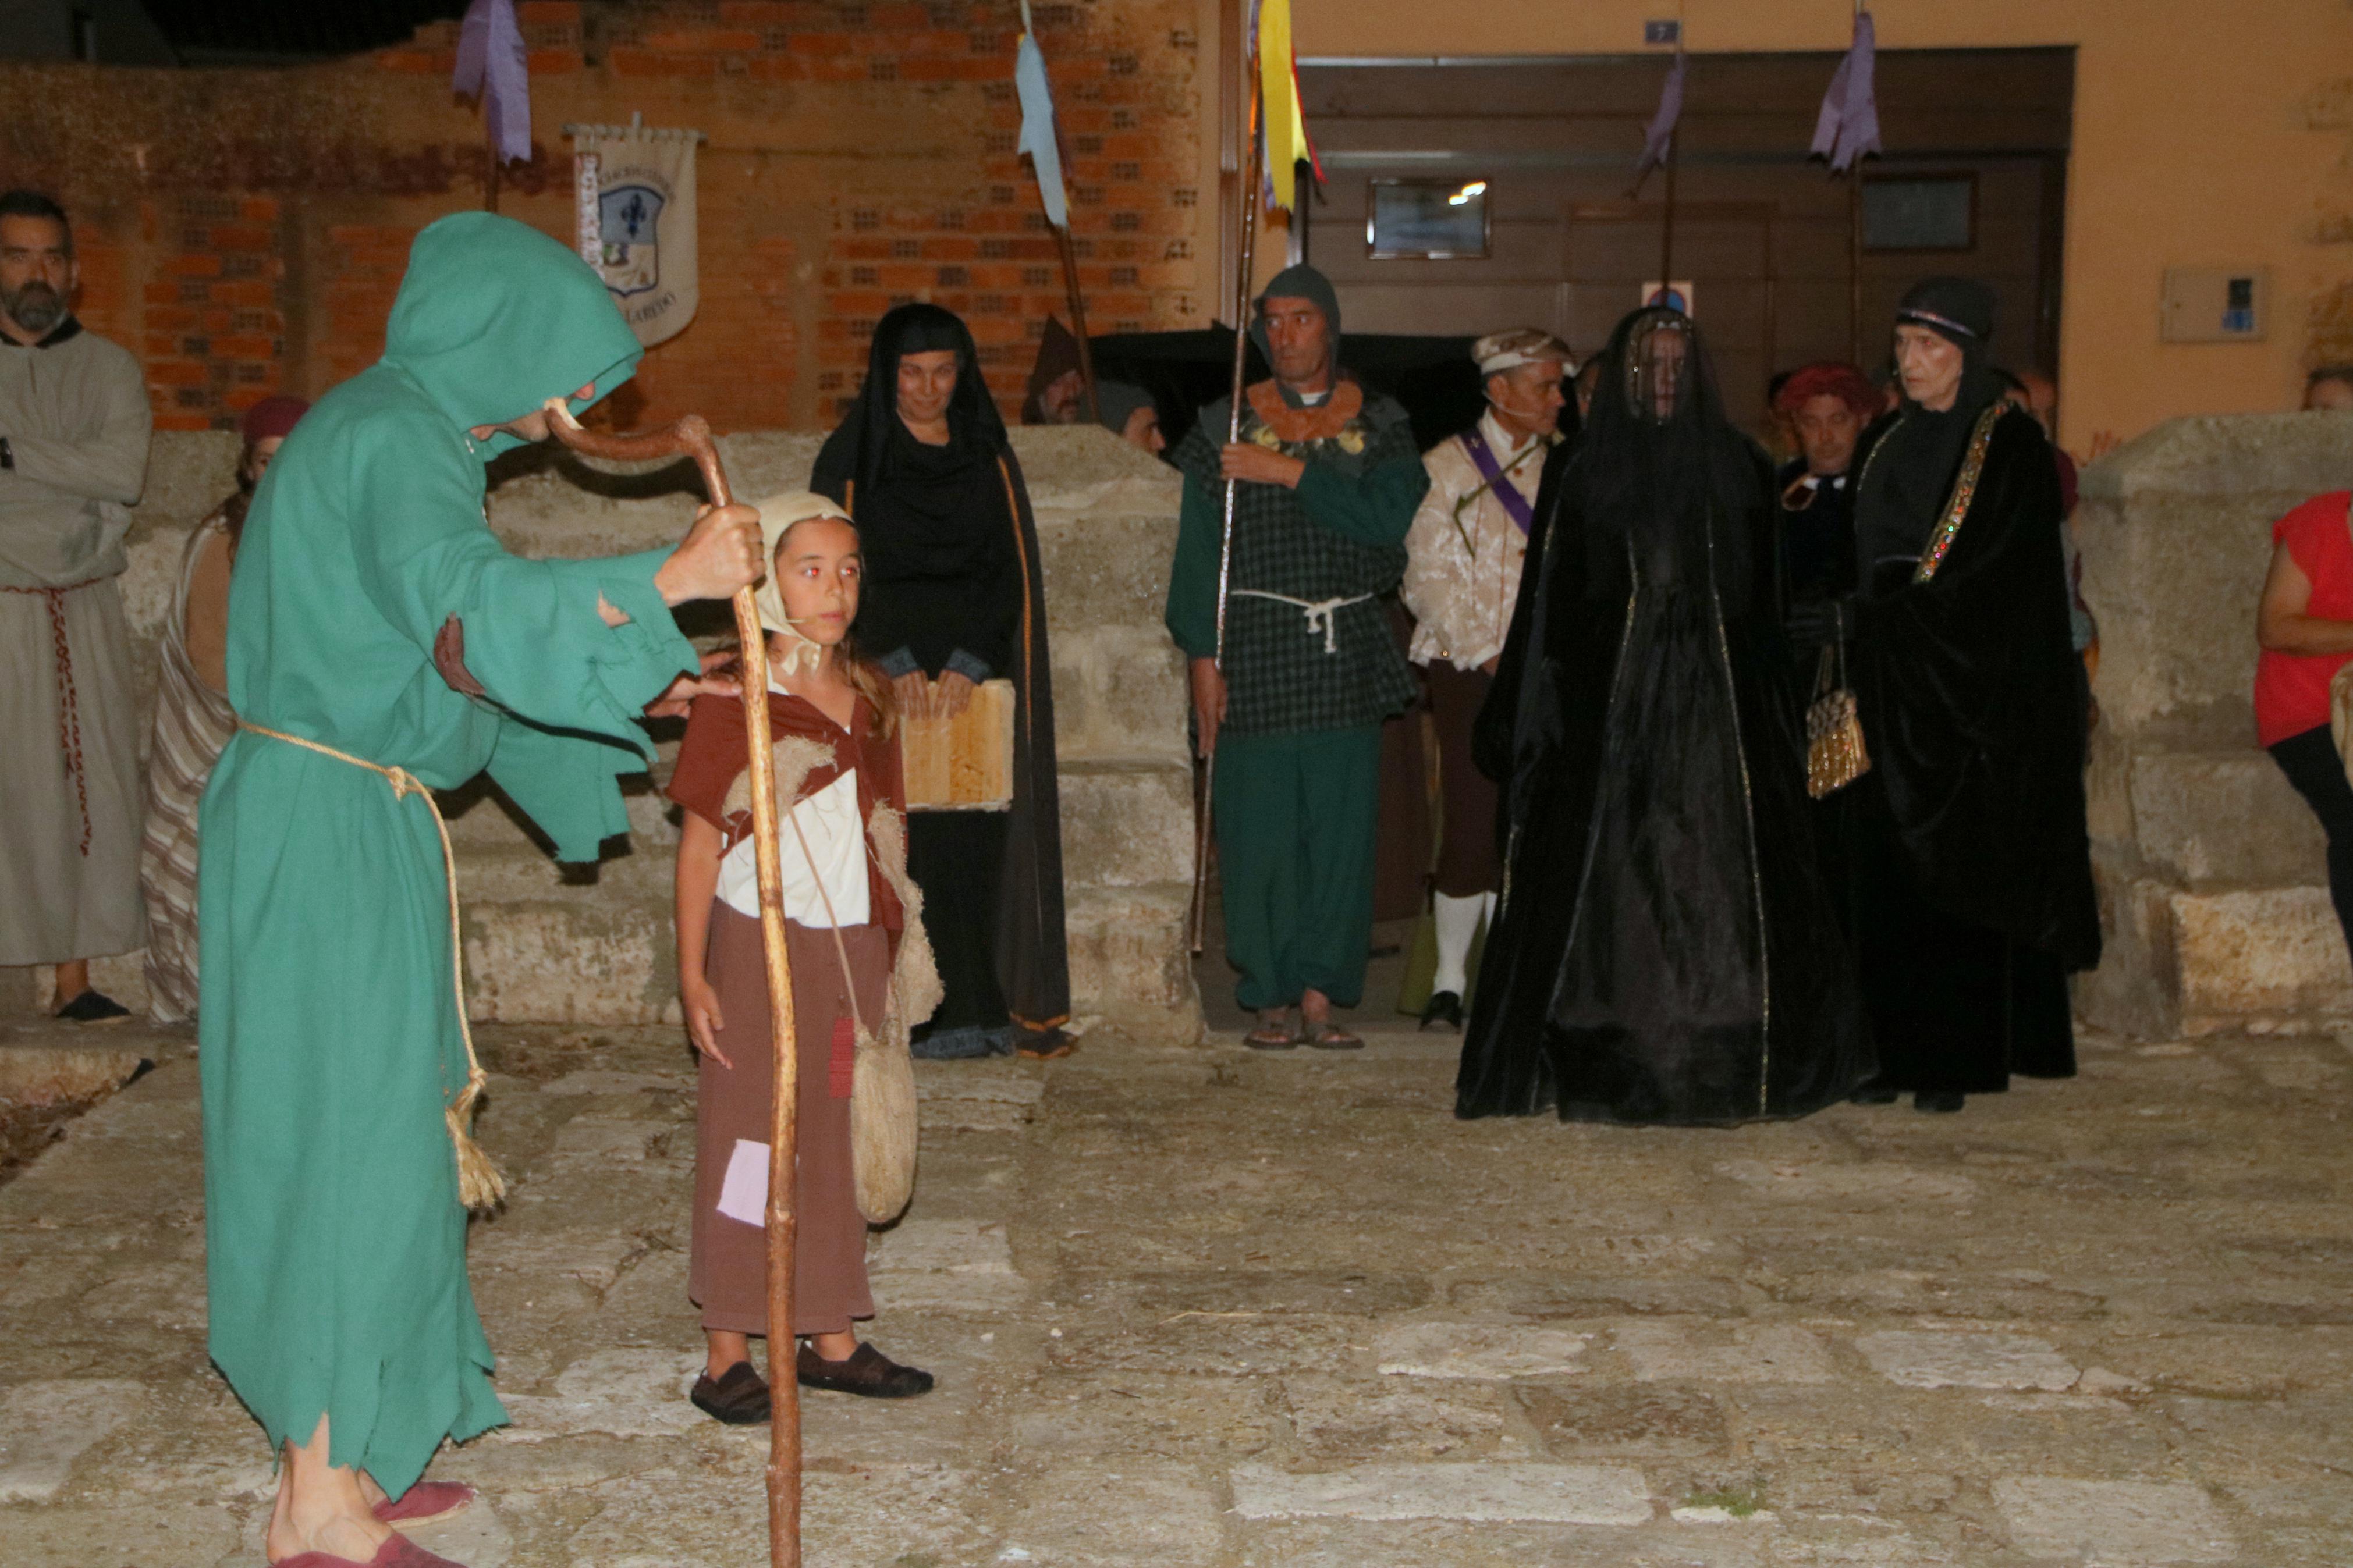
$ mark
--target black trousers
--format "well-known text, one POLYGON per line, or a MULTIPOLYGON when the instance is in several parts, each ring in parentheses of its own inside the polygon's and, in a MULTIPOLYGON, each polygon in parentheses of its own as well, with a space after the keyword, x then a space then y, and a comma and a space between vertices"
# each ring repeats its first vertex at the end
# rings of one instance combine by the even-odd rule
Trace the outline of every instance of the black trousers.
POLYGON ((2353 952, 2353 790, 2327 725, 2323 724, 2268 747, 2271 756, 2314 812, 2326 834, 2327 877, 2331 899, 2349 949, 2353 952))

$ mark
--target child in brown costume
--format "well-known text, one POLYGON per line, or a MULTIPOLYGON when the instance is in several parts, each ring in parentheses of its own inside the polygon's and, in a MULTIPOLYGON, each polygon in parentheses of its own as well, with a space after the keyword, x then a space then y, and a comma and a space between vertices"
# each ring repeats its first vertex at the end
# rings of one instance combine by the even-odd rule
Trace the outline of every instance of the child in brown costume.
MULTIPOLYGON (((905 876, 903 792, 888 679, 858 658, 847 637, 858 609, 860 565, 857 531, 836 505, 814 495, 794 493, 758 503, 771 570, 757 596, 768 640, 780 823, 779 852, 798 1052, 797 1244, 793 1300, 800 1384, 881 1398, 924 1394, 934 1379, 859 1342, 851 1323, 874 1314, 864 1262, 867 1221, 893 1218, 912 1179, 913 1104, 906 1031, 935 1007, 940 990, 920 922, 920 897, 905 876), (865 1074, 860 1106, 888 1105, 852 1134, 852 1089, 865 1074)), ((696 700, 668 795, 686 809, 675 878, 681 1005, 701 1060, 690 1296, 702 1310, 709 1357, 691 1400, 716 1419, 738 1425, 768 1419, 769 1387, 750 1363, 748 1338, 766 1334, 766 1234, 760 1222, 774 1069, 740 700, 706 697, 696 700)))

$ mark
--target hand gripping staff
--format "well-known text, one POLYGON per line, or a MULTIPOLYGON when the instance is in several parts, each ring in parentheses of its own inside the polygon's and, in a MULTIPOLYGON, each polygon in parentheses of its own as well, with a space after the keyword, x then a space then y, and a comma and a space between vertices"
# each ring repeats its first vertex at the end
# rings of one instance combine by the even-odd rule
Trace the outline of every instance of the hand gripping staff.
MULTIPOLYGON (((741 678, 746 729, 762 940, 771 1010, 774 1069, 767 1208, 767 1319, 770 1331, 772 1426, 768 1477, 771 1568, 799 1568, 802 1446, 792 1321, 792 1299, 797 1221, 795 1206, 797 1056, 792 988, 782 905, 778 816, 767 697, 769 685, 765 642, 751 584, 733 595, 733 606, 742 649, 741 678)), ((627 435, 589 432, 578 424, 562 398, 547 402, 550 430, 564 446, 586 457, 634 462, 685 455, 695 460, 713 506, 731 505, 732 495, 708 423, 698 415, 687 415, 668 426, 627 435)))

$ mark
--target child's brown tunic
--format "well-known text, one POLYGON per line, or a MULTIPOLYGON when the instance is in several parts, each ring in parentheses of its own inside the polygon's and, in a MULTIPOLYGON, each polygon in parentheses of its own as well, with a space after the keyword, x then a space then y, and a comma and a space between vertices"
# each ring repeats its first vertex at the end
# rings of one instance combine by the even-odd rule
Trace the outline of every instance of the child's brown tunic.
MULTIPOLYGON (((864 1262, 866 1226, 855 1200, 849 1131, 854 1017, 842 961, 856 989, 857 1015, 878 1030, 903 910, 872 860, 870 826, 870 921, 834 931, 786 921, 798 1055, 797 1236, 793 1330, 798 1335, 839 1331, 874 1312, 864 1262)), ((717 1203, 737 1141, 767 1143, 773 1077, 769 1012, 759 921, 714 899, 705 969, 724 1022, 716 1038, 732 1068, 706 1058, 701 1061, 689 1294, 708 1330, 765 1335, 765 1229, 718 1214, 717 1203)), ((800 698, 771 691, 771 726, 776 737, 800 736, 829 747, 832 760, 807 773, 795 801, 816 794, 855 768, 860 817, 870 826, 878 802, 904 812, 898 748, 862 698, 848 731, 800 698)), ((696 701, 668 795, 723 831, 723 857, 751 831, 749 811, 725 812, 726 796, 744 765, 746 752, 740 701, 706 697, 696 701)), ((780 849, 789 858, 801 851, 787 824, 780 849)))

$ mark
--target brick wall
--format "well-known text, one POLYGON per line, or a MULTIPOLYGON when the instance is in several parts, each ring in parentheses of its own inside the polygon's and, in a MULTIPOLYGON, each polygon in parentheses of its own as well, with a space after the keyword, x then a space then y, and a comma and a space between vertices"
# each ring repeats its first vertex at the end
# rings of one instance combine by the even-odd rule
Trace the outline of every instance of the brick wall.
MULTIPOLYGON (((1020 117, 1010 82, 1018 21, 1009 0, 855 5, 831 0, 650 0, 628 5, 526 0, 519 7, 533 67, 534 158, 500 174, 499 209, 571 242, 569 121, 695 126, 709 135, 698 163, 702 295, 695 322, 653 351, 613 412, 628 423, 701 411, 723 428, 828 425, 858 386, 872 321, 896 301, 925 298, 967 317, 999 403, 1014 412, 1048 312, 1065 313, 1059 255, 1015 142, 1020 117)), ((0 91, 48 110, 0 126, 0 182, 55 189, 76 216, 87 323, 142 353, 161 427, 225 427, 258 398, 282 389, 313 396, 375 360, 413 233, 439 215, 484 205, 486 165, 479 110, 451 99, 455 24, 438 24, 401 47, 332 65, 279 71, 155 71, 67 65, 0 66, 0 91)), ((1200 326, 1210 317, 1198 258, 1214 252, 1214 221, 1198 193, 1196 0, 1079 0, 1032 8, 1065 123, 1074 244, 1093 331, 1200 326)))

